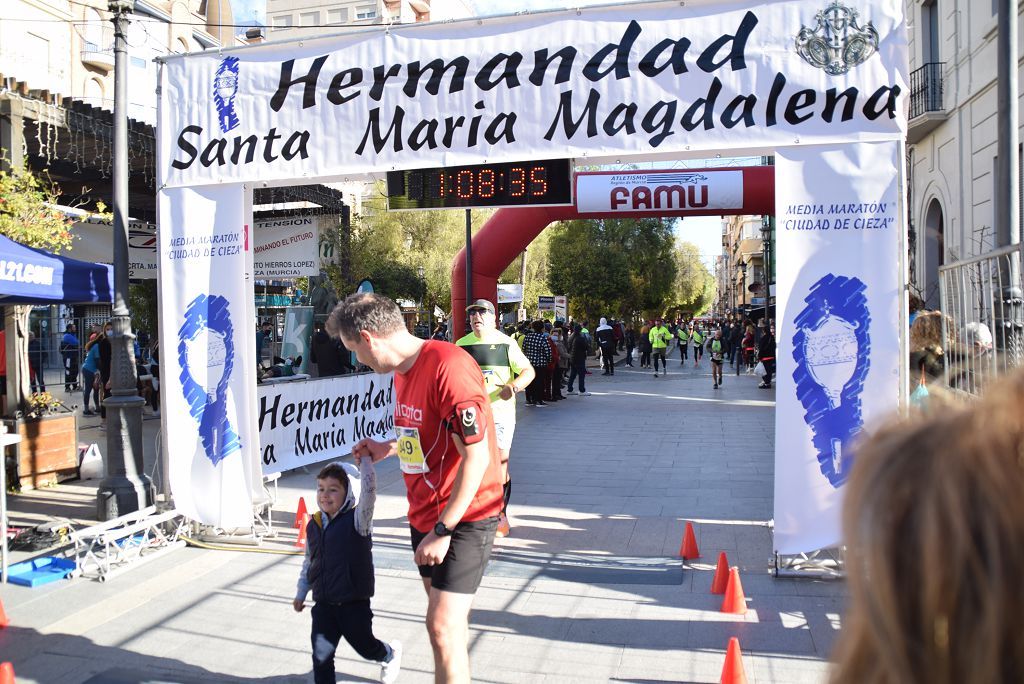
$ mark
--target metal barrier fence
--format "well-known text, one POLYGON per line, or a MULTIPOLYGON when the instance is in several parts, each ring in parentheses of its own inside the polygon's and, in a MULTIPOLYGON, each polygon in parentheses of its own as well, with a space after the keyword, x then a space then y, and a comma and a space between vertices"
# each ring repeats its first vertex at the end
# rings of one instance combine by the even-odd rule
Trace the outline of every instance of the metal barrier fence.
MULTIPOLYGON (((68 385, 81 385, 81 366, 86 354, 86 346, 93 331, 98 330, 109 320, 109 314, 79 317, 60 316, 56 307, 39 307, 32 310, 29 321, 29 328, 35 336, 38 344, 29 349, 29 361, 38 376, 33 388, 46 389, 62 400, 68 385), (69 323, 75 323, 78 346, 67 347, 62 342, 69 323), (70 367, 71 373, 67 374, 68 359, 72 360, 70 367)), ((147 334, 134 331, 137 337, 140 360, 148 363, 151 342, 156 343, 147 334)), ((80 389, 70 392, 75 396, 81 395, 80 389)))
POLYGON ((956 339, 956 348, 947 357, 945 368, 945 384, 957 394, 972 396, 979 395, 988 381, 1024 365, 1024 286, 1022 282, 1022 245, 1012 245, 975 257, 955 262, 939 268, 940 299, 943 316, 943 339, 956 339))

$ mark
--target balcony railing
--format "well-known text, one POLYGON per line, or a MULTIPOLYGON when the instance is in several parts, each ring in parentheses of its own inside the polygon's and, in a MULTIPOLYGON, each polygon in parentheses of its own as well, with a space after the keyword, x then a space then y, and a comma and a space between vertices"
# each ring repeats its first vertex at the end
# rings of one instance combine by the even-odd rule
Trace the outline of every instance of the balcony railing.
POLYGON ((923 65, 910 74, 911 87, 910 118, 912 119, 928 112, 943 111, 943 81, 942 72, 945 62, 932 62, 923 65))

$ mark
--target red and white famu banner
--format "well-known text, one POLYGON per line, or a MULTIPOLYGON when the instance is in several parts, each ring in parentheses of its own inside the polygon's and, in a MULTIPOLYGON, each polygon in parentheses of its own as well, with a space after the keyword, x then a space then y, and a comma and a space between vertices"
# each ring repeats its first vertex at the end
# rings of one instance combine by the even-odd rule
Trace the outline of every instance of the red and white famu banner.
POLYGON ((579 173, 576 177, 576 205, 580 214, 618 212, 625 214, 643 212, 716 209, 723 210, 740 210, 744 205, 744 175, 741 170, 701 171, 680 170, 649 172, 609 172, 579 173))
POLYGON ((901 323, 899 302, 903 294, 900 278, 901 198, 898 180, 899 145, 894 142, 789 148, 776 152, 777 351, 774 545, 781 554, 808 552, 840 543, 842 491, 856 460, 856 445, 897 407, 901 388, 901 323))
POLYGON ((899 139, 905 135, 908 88, 906 27, 902 0, 801 0, 716 2, 697 0, 683 3, 651 2, 429 24, 394 25, 390 28, 162 58, 159 150, 163 184, 173 186, 248 181, 260 182, 455 165, 569 158, 595 163, 602 160, 692 157, 701 150, 749 152, 789 145, 899 139))

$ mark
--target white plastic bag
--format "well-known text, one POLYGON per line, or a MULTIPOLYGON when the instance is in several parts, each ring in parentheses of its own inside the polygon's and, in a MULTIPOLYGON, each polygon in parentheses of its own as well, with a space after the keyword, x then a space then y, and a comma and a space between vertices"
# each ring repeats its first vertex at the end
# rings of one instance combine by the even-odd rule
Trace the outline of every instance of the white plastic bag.
POLYGON ((754 372, 755 375, 759 375, 763 376, 767 374, 763 362, 759 361, 755 367, 754 372))
POLYGON ((93 443, 86 447, 83 445, 80 449, 81 456, 79 470, 79 477, 82 479, 94 479, 101 478, 104 474, 104 464, 102 455, 97 444, 93 443))

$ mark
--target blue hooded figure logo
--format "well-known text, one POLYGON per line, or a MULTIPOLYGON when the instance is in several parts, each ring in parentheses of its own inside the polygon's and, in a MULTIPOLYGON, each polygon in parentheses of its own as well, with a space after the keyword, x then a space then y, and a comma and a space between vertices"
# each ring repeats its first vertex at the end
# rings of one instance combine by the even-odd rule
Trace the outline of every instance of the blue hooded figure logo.
POLYGON ((836 489, 845 482, 850 470, 849 443, 862 429, 861 395, 869 368, 870 339, 869 335, 870 319, 865 293, 866 287, 859 279, 828 274, 814 284, 805 300, 807 305, 795 319, 796 333, 792 340, 793 356, 797 366, 792 376, 796 384, 796 394, 805 410, 805 421, 811 428, 821 471, 836 489))
POLYGON ((227 388, 232 373, 234 358, 233 331, 227 298, 214 295, 199 295, 186 307, 185 320, 178 332, 178 358, 181 369, 180 380, 184 397, 190 408, 190 414, 198 425, 198 431, 206 454, 214 466, 242 447, 240 440, 228 417, 227 388))
POLYGON ((239 126, 240 122, 234 107, 234 101, 238 90, 239 68, 239 59, 235 57, 225 57, 218 66, 213 83, 213 98, 218 114, 218 122, 222 133, 227 133, 239 126))

